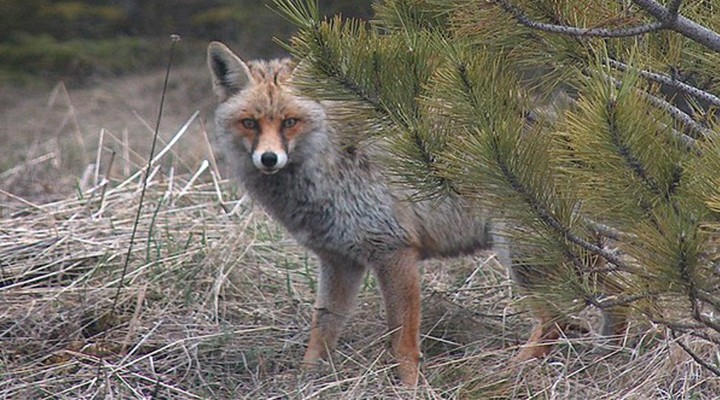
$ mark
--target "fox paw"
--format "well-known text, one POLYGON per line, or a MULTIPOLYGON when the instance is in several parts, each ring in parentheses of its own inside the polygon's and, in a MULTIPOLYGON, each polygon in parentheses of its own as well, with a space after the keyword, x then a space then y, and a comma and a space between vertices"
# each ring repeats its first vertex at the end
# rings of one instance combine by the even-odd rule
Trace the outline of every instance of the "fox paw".
POLYGON ((511 362, 517 364, 526 362, 531 360, 538 359, 542 359, 547 357, 551 352, 553 348, 553 344, 547 344, 529 343, 522 347, 520 352, 512 358, 511 362))

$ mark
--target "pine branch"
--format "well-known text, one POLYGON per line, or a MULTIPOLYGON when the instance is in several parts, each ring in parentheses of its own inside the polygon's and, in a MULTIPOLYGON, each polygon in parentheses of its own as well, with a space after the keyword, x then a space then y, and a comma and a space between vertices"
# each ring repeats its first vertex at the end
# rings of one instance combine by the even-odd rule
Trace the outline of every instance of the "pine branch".
MULTIPOLYGON (((606 106, 606 110, 609 136, 613 145, 626 165, 651 193, 659 197, 664 196, 663 192, 653 178, 649 176, 644 166, 629 147, 624 142, 620 131, 618 127, 617 114, 617 104, 613 101, 609 101, 606 106)), ((641 199, 641 207, 648 211, 652 208, 649 204, 645 204, 641 199)))
MULTIPOLYGON (((663 19, 653 24, 659 24, 655 29, 642 32, 643 27, 648 28, 651 24, 639 27, 616 30, 610 30, 602 28, 583 29, 564 25, 542 23, 531 19, 521 10, 506 0, 492 0, 522 24, 531 28, 553 33, 557 33, 580 37, 588 37, 592 36, 608 38, 613 37, 634 36, 666 28, 673 15, 678 18, 677 11, 682 1, 674 0, 671 6, 675 7, 675 14, 663 15, 663 19), (634 30, 640 30, 630 35, 624 35, 634 30)), ((694 132, 708 138, 715 133, 698 123, 689 115, 665 100, 642 91, 644 97, 655 106, 664 110, 676 120, 684 124, 694 132)), ((641 71, 641 76, 665 83, 694 95, 720 107, 720 98, 699 89, 659 74, 655 74, 645 71, 641 71)), ((672 134, 683 143, 686 147, 691 148, 695 147, 695 140, 691 137, 673 130, 672 134)), ((611 59, 607 63, 618 63, 612 65, 619 69, 623 68, 627 69, 627 65, 611 59)), ((618 85, 618 80, 611 78, 618 85)), ((718 38, 720 44, 720 36, 718 38)))
MULTIPOLYGON (((392 48, 407 46, 407 42, 418 38, 379 36, 375 32, 366 30, 361 22, 336 19, 313 23, 319 18, 310 11, 305 12, 303 6, 294 5, 294 0, 275 0, 278 4, 285 2, 290 3, 279 9, 284 13, 293 13, 285 16, 303 27, 295 39, 296 48, 290 49, 304 59, 294 81, 312 97, 323 99, 333 98, 360 103, 373 113, 372 120, 392 123, 394 131, 400 133, 395 143, 404 157, 411 159, 413 167, 412 175, 419 177, 419 181, 432 183, 422 186, 435 194, 456 192, 451 183, 443 177, 438 168, 432 146, 420 131, 424 116, 417 103, 422 94, 425 78, 419 68, 417 60, 400 57, 397 53, 389 52, 392 48), (395 91, 388 89, 384 82, 389 71, 397 70, 399 64, 403 74, 402 82, 409 82, 395 91), (314 79, 305 80, 306 76, 322 76, 332 89, 319 87, 314 79), (365 68, 353 68, 354 63, 359 55, 367 57, 365 68), (357 53, 357 49, 345 50, 337 45, 344 43, 351 48, 359 45, 365 47, 365 52, 357 53)), ((414 44, 408 45, 416 50, 408 52, 408 57, 421 57, 422 53, 414 44)), ((360 139, 368 138, 373 133, 365 131, 360 139)), ((398 174, 405 174, 398 169, 398 174)))
POLYGON ((303 2, 298 2, 290 0, 274 0, 275 9, 271 8, 276 13, 290 22, 300 27, 310 28, 319 23, 319 9, 318 0, 310 0, 303 2))
MULTIPOLYGON (((530 19, 522 10, 505 0, 493 0, 493 2, 509 13, 520 23, 530 28, 552 33, 564 34, 579 37, 601 37, 605 38, 635 36, 671 27, 671 22, 682 17, 677 14, 681 1, 674 0, 671 5, 675 11, 672 13, 660 6, 666 13, 659 17, 652 13, 659 21, 657 22, 636 27, 613 30, 602 28, 595 28, 585 29, 564 25, 543 23, 530 19)), ((645 92, 646 98, 657 107, 665 110, 676 120, 681 122, 697 133, 707 137, 714 133, 697 122, 691 116, 664 100, 645 92)), ((654 74, 643 70, 640 75, 648 79, 661 81, 686 92, 720 106, 720 98, 701 90, 659 74, 654 74)), ((695 145, 693 138, 677 132, 672 133, 689 148, 695 145)), ((619 69, 628 66, 614 60, 607 61, 618 64, 612 65, 619 69)), ((708 31, 718 36, 718 43, 720 46, 720 36, 709 30, 708 31)), ((658 9, 654 9, 654 13, 658 13, 658 9)))
POLYGON ((586 226, 590 229, 594 231, 598 234, 604 237, 618 241, 625 240, 632 238, 638 238, 635 236, 618 230, 612 227, 592 220, 586 217, 583 217, 583 221, 586 226))
POLYGON ((589 304, 601 309, 608 309, 615 308, 621 306, 627 306, 635 302, 645 299, 651 298, 656 296, 658 294, 637 294, 639 295, 626 296, 614 297, 609 299, 599 300, 593 299, 589 304))
POLYGON ((615 265, 621 270, 629 272, 635 270, 614 254, 603 248, 583 239, 572 232, 571 228, 567 227, 560 221, 537 199, 533 196, 531 191, 520 182, 502 157, 496 157, 495 161, 499 167, 508 183, 511 187, 533 210, 536 216, 547 226, 551 228, 562 237, 572 243, 584 249, 600 256, 609 262, 615 265))
POLYGON ((506 0, 491 0, 506 12, 510 14, 521 24, 530 28, 547 32, 582 37, 593 37, 612 38, 637 36, 666 29, 675 31, 710 49, 720 52, 720 34, 678 14, 681 0, 673 0, 667 9, 660 4, 653 0, 631 0, 637 5, 654 17, 658 21, 633 27, 616 29, 596 28, 583 28, 538 22, 528 17, 523 11, 506 0))
MULTIPOLYGON (((639 92, 652 104, 661 109, 663 109, 674 119, 690 128, 694 132, 699 134, 703 137, 710 138, 717 136, 714 132, 696 121, 689 115, 667 101, 643 91, 639 92)), ((686 145, 694 145, 696 141, 687 139, 693 139, 693 138, 683 134, 679 139, 686 145)))
POLYGON ((598 28, 581 28, 570 26, 544 23, 533 20, 526 15, 523 11, 506 0, 493 0, 494 3, 498 5, 505 11, 510 14, 521 24, 527 27, 547 32, 582 37, 601 37, 606 38, 629 37, 636 36, 664 29, 667 25, 663 22, 654 22, 633 27, 616 29, 598 28))
MULTIPOLYGON (((500 171, 503 178, 513 192, 520 196, 523 202, 533 210, 533 214, 545 225, 565 240, 576 245, 585 250, 602 257, 610 263, 615 265, 621 270, 630 272, 636 270, 623 261, 620 257, 605 249, 584 239, 572 232, 572 229, 559 220, 543 201, 535 196, 532 189, 524 185, 501 154, 497 137, 492 137, 491 142, 493 161, 500 171)), ((473 82, 466 65, 456 59, 456 73, 464 94, 464 100, 468 102, 477 115, 483 115, 486 111, 478 100, 480 96, 476 94, 473 82)), ((577 256, 565 248, 565 254, 575 265, 582 264, 577 256)))
POLYGON ((682 0, 672 0, 670 4, 668 6, 668 11, 670 15, 678 15, 679 9, 682 2, 682 0))
POLYGON ((336 61, 329 53, 329 46, 325 38, 320 31, 318 26, 305 27, 310 32, 317 49, 324 54, 319 55, 313 64, 325 77, 333 80, 347 92, 351 94, 359 100, 369 106, 376 112, 382 114, 387 114, 387 110, 382 105, 380 100, 376 94, 372 94, 364 88, 359 85, 350 77, 343 72, 336 61))
POLYGON ((609 65, 623 72, 630 71, 635 71, 641 76, 651 81, 669 86, 677 90, 692 96, 716 106, 720 107, 720 98, 708 92, 678 80, 673 77, 666 75, 643 70, 637 69, 619 61, 610 58, 606 61, 609 65))
MULTIPOLYGON (((641 90, 636 90, 639 94, 655 106, 667 112, 672 118, 688 127, 695 132, 705 137, 713 137, 715 133, 698 123, 690 116, 678 108, 666 101, 641 90)), ((687 135, 673 130, 672 135, 690 150, 696 146, 696 139, 687 135)), ((603 73, 603 77, 614 84, 618 88, 622 87, 623 81, 603 73)))
POLYGON ((673 0, 668 8, 663 7, 661 4, 653 0, 631 0, 637 5, 654 17, 665 26, 664 28, 675 31, 714 51, 720 52, 720 35, 712 30, 684 17, 678 13, 681 1, 679 0, 673 0))
POLYGON ((687 252, 683 247, 687 242, 686 238, 683 236, 679 238, 678 243, 681 249, 677 267, 678 267, 683 284, 687 287, 687 296, 691 306, 693 318, 697 321, 701 323, 706 327, 711 328, 720 334, 720 323, 709 318, 701 313, 699 302, 703 301, 715 307, 716 302, 703 294, 697 287, 697 280, 692 272, 690 262, 687 258, 687 252))

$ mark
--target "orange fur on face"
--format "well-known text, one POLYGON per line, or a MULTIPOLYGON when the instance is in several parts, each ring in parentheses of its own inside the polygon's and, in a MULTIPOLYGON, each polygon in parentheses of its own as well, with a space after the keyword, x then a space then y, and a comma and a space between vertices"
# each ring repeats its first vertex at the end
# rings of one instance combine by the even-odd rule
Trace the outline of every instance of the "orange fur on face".
POLYGON ((238 119, 236 123, 236 130, 237 134, 243 141, 250 152, 259 152, 272 151, 277 153, 281 152, 285 152, 292 148, 292 142, 302 131, 303 121, 296 117, 292 117, 291 114, 281 117, 266 116, 266 115, 256 117, 249 114, 243 114, 238 119), (255 121, 256 126, 253 128, 246 128, 242 122, 246 119, 251 119, 255 121), (284 126, 285 121, 292 118, 296 121, 292 126, 284 126))
POLYGON ((235 131, 237 135, 242 141, 248 151, 252 151, 252 144, 254 141, 257 134, 257 130, 243 126, 243 120, 251 117, 245 116, 241 116, 235 123, 235 131))
POLYGON ((277 153, 286 152, 287 147, 281 129, 281 121, 274 118, 263 118, 258 120, 259 130, 259 135, 255 145, 254 151, 261 153, 268 151, 277 153))
POLYGON ((297 117, 292 117, 293 114, 289 114, 283 119, 285 120, 289 118, 294 118, 296 121, 294 126, 290 127, 284 127, 282 128, 284 136, 288 141, 290 143, 298 136, 303 132, 304 124, 303 120, 297 117))
POLYGON ((247 99, 246 106, 239 110, 236 123, 238 134, 243 139, 247 149, 252 153, 270 151, 277 153, 286 153, 292 150, 294 139, 303 132, 303 120, 299 117, 307 111, 297 104, 297 97, 289 91, 287 83, 292 71, 293 65, 286 61, 272 61, 265 63, 252 63, 248 65, 252 83, 243 95, 247 99), (252 130, 243 125, 243 119, 251 119, 256 122, 252 130), (289 120, 293 120, 293 124, 285 124, 289 120))

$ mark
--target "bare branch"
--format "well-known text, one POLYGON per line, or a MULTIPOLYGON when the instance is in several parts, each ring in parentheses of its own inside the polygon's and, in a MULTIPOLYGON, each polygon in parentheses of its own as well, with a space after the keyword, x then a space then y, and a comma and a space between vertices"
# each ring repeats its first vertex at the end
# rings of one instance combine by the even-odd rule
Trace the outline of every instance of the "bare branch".
POLYGON ((640 76, 654 82, 670 86, 687 94, 714 105, 720 107, 720 98, 710 93, 675 79, 673 77, 666 75, 643 70, 637 69, 617 60, 608 59, 608 63, 609 65, 622 71, 634 70, 638 72, 640 76))
MULTIPOLYGON (((705 137, 709 138, 715 136, 714 132, 696 121, 689 115, 665 100, 646 92, 640 91, 640 92, 650 103, 659 108, 663 109, 675 120, 685 125, 693 131, 705 137)), ((685 142, 686 138, 682 138, 683 142, 685 142)))
POLYGON ((718 376, 720 376, 720 368, 715 366, 711 365, 705 361, 697 354, 693 351, 683 342, 677 336, 675 331, 671 330, 672 335, 675 340, 676 338, 676 343, 696 362, 700 365, 713 373, 718 376))
POLYGON ((668 11, 671 16, 677 16, 679 11, 680 6, 682 2, 682 0, 673 0, 668 6, 668 11))
MULTIPOLYGON (((644 91, 638 90, 638 93, 655 106, 664 110, 675 120, 686 125, 695 132, 703 136, 709 137, 713 137, 714 133, 710 130, 692 119, 688 114, 664 100, 650 94, 644 91)), ((696 143, 695 139, 687 135, 672 130, 674 136, 684 144, 689 149, 694 148, 696 143)), ((618 88, 623 85, 623 81, 603 73, 604 78, 610 81, 618 88)))
POLYGON ((636 235, 629 234, 616 229, 612 227, 592 220, 586 217, 582 218, 584 224, 591 229, 600 235, 614 240, 622 240, 631 238, 636 239, 636 235))
POLYGON ((598 300, 593 299, 591 302, 592 305, 600 309, 605 309, 614 308, 620 306, 626 306, 632 303, 645 299, 651 298, 657 295, 655 294, 637 294, 639 295, 625 296, 620 296, 598 300))
POLYGON ((674 0, 670 3, 670 8, 667 9, 655 0, 631 0, 637 5, 653 16, 667 28, 677 32, 712 50, 720 52, 720 34, 680 15, 676 13, 682 1, 674 0))
POLYGON ((691 285, 689 296, 693 306, 693 315, 696 320, 702 323, 706 326, 720 333, 720 323, 716 320, 712 319, 706 315, 701 313, 700 308, 698 301, 703 301, 712 305, 715 306, 717 303, 708 296, 706 296, 696 289, 692 281, 688 281, 691 285))
POLYGON ((720 52, 720 34, 710 29, 682 16, 678 12, 682 0, 674 0, 670 3, 669 8, 665 8, 659 3, 653 0, 631 0, 638 6, 654 17, 658 21, 634 27, 617 29, 595 28, 586 29, 568 26, 544 23, 532 20, 523 11, 506 0, 494 0, 492 1, 515 18, 521 24, 531 28, 547 32, 583 37, 602 37, 606 38, 636 36, 664 29, 669 29, 677 32, 712 50, 720 52))
POLYGON ((546 32, 562 34, 583 37, 602 37, 606 38, 615 37, 627 37, 641 35, 646 33, 653 32, 666 28, 665 22, 655 22, 633 27, 615 29, 599 28, 583 28, 561 25, 544 23, 532 20, 520 9, 505 0, 492 0, 497 4, 505 11, 512 15, 519 23, 528 27, 546 32))

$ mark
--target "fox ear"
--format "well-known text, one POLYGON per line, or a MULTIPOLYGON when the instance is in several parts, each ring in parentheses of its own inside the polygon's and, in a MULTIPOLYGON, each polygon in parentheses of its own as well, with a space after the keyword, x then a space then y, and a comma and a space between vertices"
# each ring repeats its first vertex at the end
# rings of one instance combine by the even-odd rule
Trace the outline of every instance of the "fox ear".
POLYGON ((223 101, 240 91, 246 88, 251 82, 251 77, 250 72, 246 64, 226 46, 219 42, 211 42, 208 47, 207 56, 208 66, 212 75, 213 89, 219 97, 221 101, 223 101))

